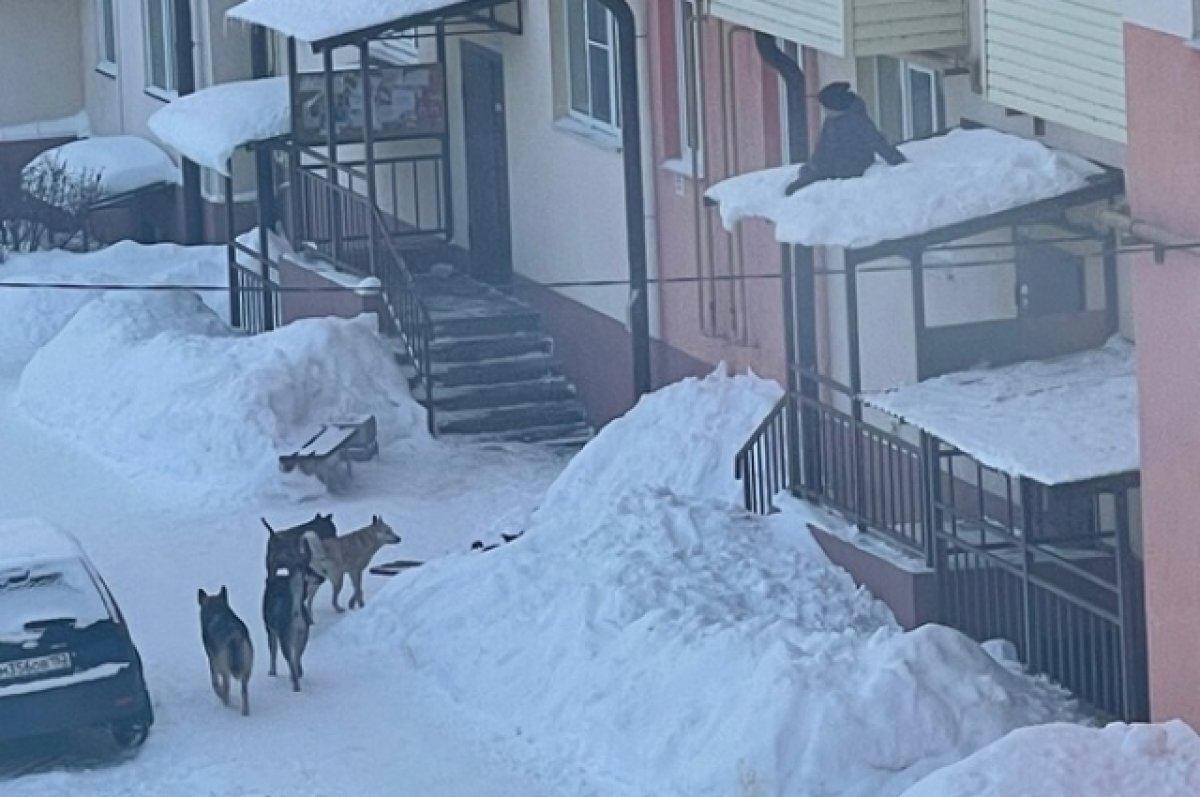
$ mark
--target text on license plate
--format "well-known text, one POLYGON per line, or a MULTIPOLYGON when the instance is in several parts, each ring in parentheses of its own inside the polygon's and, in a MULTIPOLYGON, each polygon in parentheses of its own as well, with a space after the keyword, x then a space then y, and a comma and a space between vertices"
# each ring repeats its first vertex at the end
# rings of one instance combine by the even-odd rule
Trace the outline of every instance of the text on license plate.
POLYGON ((0 662, 0 681, 20 678, 24 678, 71 669, 71 662, 70 653, 62 652, 44 656, 7 662, 0 662))

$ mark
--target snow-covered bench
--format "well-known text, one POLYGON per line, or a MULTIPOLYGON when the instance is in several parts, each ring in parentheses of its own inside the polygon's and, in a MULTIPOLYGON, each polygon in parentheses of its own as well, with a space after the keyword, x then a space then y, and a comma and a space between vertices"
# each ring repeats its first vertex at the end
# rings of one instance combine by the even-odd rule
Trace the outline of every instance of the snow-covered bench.
POLYGON ((306 474, 317 476, 331 491, 338 492, 348 487, 352 474, 351 461, 367 461, 378 454, 377 430, 375 416, 366 415, 323 424, 296 451, 278 456, 280 468, 285 473, 297 469, 306 474))

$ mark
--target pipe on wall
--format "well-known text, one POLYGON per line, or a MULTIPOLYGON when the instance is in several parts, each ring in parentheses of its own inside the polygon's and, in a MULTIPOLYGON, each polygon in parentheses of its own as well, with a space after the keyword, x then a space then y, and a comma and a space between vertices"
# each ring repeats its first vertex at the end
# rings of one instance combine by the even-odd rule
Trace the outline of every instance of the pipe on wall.
POLYGON ((635 400, 652 389, 649 313, 645 180, 642 155, 641 108, 636 18, 627 0, 596 0, 612 14, 617 30, 622 120, 621 124, 630 291, 630 305, 629 309, 633 360, 632 375, 635 400))
MULTIPOLYGON (((176 88, 180 97, 196 92, 196 83, 193 26, 191 0, 174 0, 176 88)), ((183 208, 184 244, 200 244, 204 238, 200 171, 199 166, 186 158, 181 158, 183 208)))

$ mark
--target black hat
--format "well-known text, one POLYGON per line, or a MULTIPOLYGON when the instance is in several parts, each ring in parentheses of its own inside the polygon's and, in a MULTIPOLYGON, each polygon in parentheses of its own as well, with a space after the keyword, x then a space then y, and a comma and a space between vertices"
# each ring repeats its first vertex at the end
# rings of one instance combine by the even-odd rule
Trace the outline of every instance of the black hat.
POLYGON ((844 111, 851 107, 856 97, 855 93, 851 90, 849 82, 840 81, 828 84, 818 92, 817 99, 824 108, 835 111, 844 111))

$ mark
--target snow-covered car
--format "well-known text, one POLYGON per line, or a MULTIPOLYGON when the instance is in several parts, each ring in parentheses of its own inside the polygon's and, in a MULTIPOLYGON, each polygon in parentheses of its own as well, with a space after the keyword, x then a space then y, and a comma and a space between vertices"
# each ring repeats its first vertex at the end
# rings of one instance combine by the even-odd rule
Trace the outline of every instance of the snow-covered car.
POLYGON ((8 739, 92 727, 108 728, 118 744, 128 748, 142 744, 153 722, 153 712, 143 676, 142 662, 116 601, 76 539, 40 519, 0 521, 0 743, 8 739))

